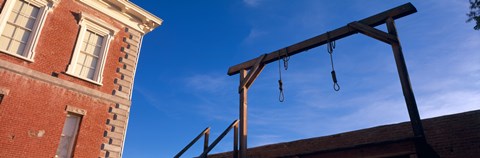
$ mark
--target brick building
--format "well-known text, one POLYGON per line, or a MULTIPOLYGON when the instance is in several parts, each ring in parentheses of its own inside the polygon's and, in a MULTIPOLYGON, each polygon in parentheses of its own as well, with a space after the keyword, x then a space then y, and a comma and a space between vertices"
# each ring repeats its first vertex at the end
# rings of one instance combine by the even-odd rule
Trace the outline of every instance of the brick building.
MULTIPOLYGON (((360 157, 377 158, 413 158, 418 157, 416 156, 414 140, 410 122, 401 123, 381 126, 338 134, 283 143, 262 146, 248 149, 248 158, 270 158, 274 157, 293 158, 356 158, 360 157)), ((468 112, 422 120, 426 136, 427 142, 436 154, 442 158, 478 158, 480 155, 480 110, 468 112)), ((232 157, 232 152, 222 153, 209 156, 209 158, 228 158, 232 157)))
POLYGON ((141 43, 144 35, 162 24, 162 20, 127 0, 0 0, 0 142, 0 157, 121 157, 128 120, 134 77, 141 43))

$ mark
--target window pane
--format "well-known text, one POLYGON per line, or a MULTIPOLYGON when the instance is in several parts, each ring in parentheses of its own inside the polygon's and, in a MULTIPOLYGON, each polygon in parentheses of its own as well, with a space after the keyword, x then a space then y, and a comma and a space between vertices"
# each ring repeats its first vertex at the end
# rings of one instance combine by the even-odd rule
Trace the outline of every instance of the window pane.
MULTIPOLYGON (((89 72, 89 68, 88 68, 84 66, 82 66, 82 68, 80 76, 83 77, 88 78, 88 74, 89 72)), ((93 79, 91 78, 89 78, 89 79, 93 79)))
POLYGON ((88 54, 93 54, 94 50, 94 47, 92 45, 88 44, 87 43, 85 52, 88 54))
POLYGON ((93 59, 94 58, 88 55, 86 58, 85 62, 83 64, 88 67, 91 65, 93 59))
POLYGON ((96 57, 100 56, 101 50, 101 46, 96 46, 94 50, 93 55, 98 56, 96 57))
POLYGON ((83 67, 83 65, 81 64, 77 64, 76 67, 74 74, 77 75, 81 76, 79 75, 81 75, 81 71, 83 67))
POLYGON ((87 78, 94 80, 96 80, 95 78, 97 71, 97 67, 102 47, 103 41, 103 37, 96 34, 88 30, 87 30, 84 36, 80 53, 77 61, 78 65, 83 65, 81 66, 77 66, 75 72, 75 74, 79 73, 79 76, 87 78))
POLYGON ((92 56, 91 61, 89 65, 85 65, 88 66, 91 68, 96 68, 98 58, 93 57, 92 56))
POLYGON ((18 13, 15 11, 13 11, 10 15, 8 21, 9 22, 14 23, 18 20, 16 20, 18 16, 18 13))
POLYGON ((25 48, 26 44, 24 43, 19 43, 18 47, 14 49, 18 50, 15 52, 19 55, 25 56, 24 53, 25 48))
POLYGON ((7 23, 5 26, 5 28, 3 34, 5 36, 9 37, 13 37, 13 32, 14 34, 15 27, 10 24, 7 23))
POLYGON ((33 30, 34 25, 36 21, 36 19, 31 18, 29 19, 28 20, 25 26, 27 28, 30 30, 33 30))
POLYGON ((35 6, 31 5, 25 5, 25 8, 23 13, 25 14, 22 14, 30 18, 36 18, 38 14, 39 10, 39 8, 35 6))
POLYGON ((87 46, 86 42, 82 42, 82 44, 81 51, 86 52, 86 46, 87 46))
POLYGON ((11 52, 19 55, 23 55, 23 51, 25 47, 25 44, 19 42, 14 40, 11 40, 10 43, 9 47, 6 49, 11 52))
POLYGON ((13 39, 17 40, 18 41, 22 41, 20 42, 26 43, 28 40, 30 36, 31 31, 30 33, 30 31, 19 28, 17 28, 14 33, 14 35, 13 39))
POLYGON ((88 69, 87 78, 92 79, 94 78, 95 70, 94 68, 90 68, 88 69))
POLYGON ((98 44, 101 40, 99 36, 95 34, 92 34, 91 41, 90 39, 89 43, 94 46, 100 45, 102 44, 98 44))
POLYGON ((77 58, 77 63, 82 64, 85 62, 86 55, 82 53, 79 53, 78 60, 77 58))
POLYGON ((6 37, 2 36, 0 38, 0 49, 5 50, 7 50, 8 47, 10 42, 10 39, 6 37))
POLYGON ((18 15, 15 19, 14 23, 17 25, 21 27, 24 27, 25 28, 28 21, 28 18, 24 16, 20 15, 18 15))
POLYGON ((25 2, 21 1, 16 3, 15 4, 15 5, 13 9, 13 11, 14 11, 18 13, 21 9, 21 8, 24 3, 25 2))

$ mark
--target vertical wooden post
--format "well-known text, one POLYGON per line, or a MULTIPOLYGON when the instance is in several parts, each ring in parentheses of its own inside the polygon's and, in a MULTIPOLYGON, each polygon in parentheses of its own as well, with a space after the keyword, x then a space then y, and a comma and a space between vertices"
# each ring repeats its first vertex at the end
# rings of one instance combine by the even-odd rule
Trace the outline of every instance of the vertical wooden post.
POLYGON ((239 126, 237 123, 234 127, 234 136, 233 149, 234 147, 233 152, 233 156, 234 158, 238 158, 239 157, 238 153, 239 155, 238 149, 238 145, 239 133, 238 135, 239 131, 238 133, 239 128, 237 127, 239 126))
POLYGON ((240 71, 240 85, 241 85, 239 93, 240 93, 240 111, 239 115, 240 123, 240 130, 239 134, 240 140, 240 146, 239 157, 242 158, 246 158, 247 151, 247 95, 248 89, 243 82, 248 82, 245 80, 247 75, 247 70, 244 69, 240 71))
POLYGON ((411 85, 408 72, 402 50, 393 18, 389 17, 386 21, 387 29, 388 29, 388 33, 397 37, 397 42, 391 44, 395 59, 396 64, 400 79, 402 87, 403 94, 405 99, 409 115, 411 124, 415 138, 415 145, 417 156, 420 158, 431 157, 435 154, 430 154, 427 142, 425 136, 423 127, 419 113, 414 94, 411 85))
POLYGON ((208 129, 208 131, 204 133, 204 151, 203 149, 204 153, 208 148, 209 140, 209 135, 210 131, 208 129))

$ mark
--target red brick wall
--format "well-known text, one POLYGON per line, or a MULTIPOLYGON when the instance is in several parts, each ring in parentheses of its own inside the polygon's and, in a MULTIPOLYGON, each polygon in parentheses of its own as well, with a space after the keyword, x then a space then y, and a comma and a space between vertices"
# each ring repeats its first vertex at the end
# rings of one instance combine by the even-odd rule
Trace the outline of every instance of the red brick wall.
MULTIPOLYGON (((349 157, 381 157, 407 155, 414 154, 415 150, 411 139, 401 139, 413 136, 410 123, 408 122, 398 124, 388 125, 322 137, 301 140, 290 142, 269 145, 248 149, 248 157, 253 158, 286 157, 340 157, 344 158, 349 157)), ((477 158, 480 154, 480 110, 446 116, 423 120, 426 137, 428 142, 438 155, 443 158, 477 158)), ((222 153, 208 157, 215 158, 223 158, 232 157, 231 153, 222 153)))
POLYGON ((80 27, 76 18, 79 12, 84 12, 97 17, 101 20, 111 24, 120 30, 124 30, 125 26, 109 17, 76 1, 70 0, 63 0, 52 10, 54 11, 48 14, 37 45, 34 60, 34 62, 29 62, 0 52, 0 60, 2 60, 17 64, 49 75, 53 72, 60 73, 59 78, 67 80, 102 92, 111 94, 114 87, 114 79, 119 76, 116 72, 116 68, 121 66, 118 61, 118 60, 121 55, 120 51, 122 46, 126 46, 121 39, 127 35, 124 31, 119 31, 111 42, 103 75, 103 87, 65 74, 74 50, 76 40, 80 27))
MULTIPOLYGON (((0 104, 0 157, 54 157, 60 140, 60 136, 67 113, 65 109, 67 105, 86 110, 87 114, 83 117, 78 135, 78 139, 75 148, 75 157, 98 157, 101 153, 101 144, 106 141, 104 137, 104 131, 110 131, 110 127, 106 125, 106 119, 113 119, 112 115, 108 113, 110 107, 115 106, 115 103, 105 101, 83 94, 28 77, 0 68, 0 88, 8 89, 9 93, 0 104), (39 134, 44 131, 43 135, 39 134)), ((29 62, 0 52, 0 62, 9 62, 42 73, 50 75, 54 72, 59 74, 58 78, 111 95, 114 86, 114 79, 120 77, 116 71, 116 67, 121 67, 119 60, 121 47, 126 45, 121 38, 128 35, 123 31, 125 26, 109 17, 74 0, 62 0, 47 16, 35 52, 34 62, 29 62), (64 74, 71 59, 79 30, 78 17, 78 12, 84 12, 96 17, 112 25, 120 30, 111 42, 103 74, 103 87, 98 85, 64 74)), ((0 0, 1 10, 5 0, 0 0)))
POLYGON ((86 110, 87 114, 82 119, 81 126, 79 131, 77 145, 74 153, 76 157, 97 157, 100 153, 100 147, 103 140, 103 132, 106 130, 105 121, 108 117, 108 108, 113 104, 81 94, 43 82, 29 78, 0 69, 1 82, 0 87, 11 90, 5 97, 0 105, 0 157, 53 157, 58 146, 66 115, 65 107, 68 105, 77 107, 86 110), (41 130, 45 130, 45 134, 41 137, 35 136, 41 130))

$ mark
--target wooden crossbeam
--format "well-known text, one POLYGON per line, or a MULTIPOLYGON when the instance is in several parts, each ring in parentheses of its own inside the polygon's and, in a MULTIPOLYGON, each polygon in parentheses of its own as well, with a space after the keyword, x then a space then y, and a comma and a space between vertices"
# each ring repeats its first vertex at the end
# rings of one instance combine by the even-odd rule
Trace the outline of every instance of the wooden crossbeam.
MULTIPOLYGON (((306 40, 272 52, 267 54, 266 55, 262 63, 265 65, 280 59, 284 57, 291 56, 299 53, 327 43, 329 41, 337 40, 354 34, 359 32, 357 29, 353 29, 347 25, 334 30, 330 31, 328 37, 326 33, 322 34, 312 38, 306 40)), ((410 3, 406 3, 406 4, 399 6, 375 15, 369 17, 359 21, 359 23, 366 25, 370 27, 375 27, 379 25, 384 24, 388 18, 398 19, 411 14, 417 12, 416 8, 410 3)), ((250 70, 255 64, 258 58, 256 58, 230 67, 227 74, 231 76, 237 74, 242 70, 250 70)))

